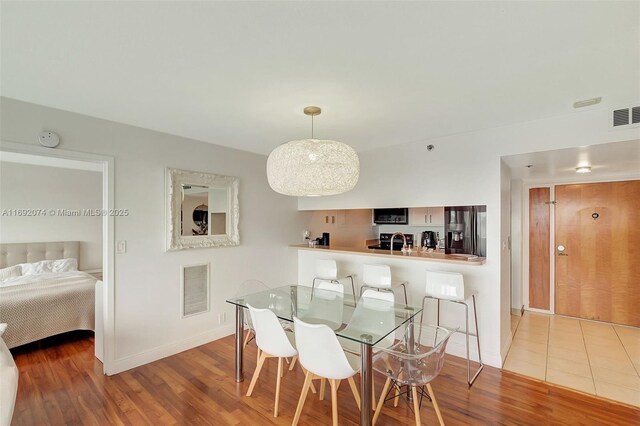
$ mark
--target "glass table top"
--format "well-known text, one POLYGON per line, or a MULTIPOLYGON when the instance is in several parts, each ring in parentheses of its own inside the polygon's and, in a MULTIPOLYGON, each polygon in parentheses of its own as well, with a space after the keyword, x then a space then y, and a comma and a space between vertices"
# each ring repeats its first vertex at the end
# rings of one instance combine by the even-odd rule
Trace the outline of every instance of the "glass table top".
POLYGON ((292 322, 294 316, 303 321, 316 324, 324 324, 333 329, 337 336, 355 342, 375 345, 381 341, 421 312, 422 308, 409 306, 375 298, 367 298, 361 299, 355 304, 352 294, 344 294, 324 289, 317 288, 312 291, 311 287, 294 285, 275 288, 255 293, 228 299, 227 302, 245 308, 249 305, 261 309, 267 308, 273 311, 279 319, 292 322))

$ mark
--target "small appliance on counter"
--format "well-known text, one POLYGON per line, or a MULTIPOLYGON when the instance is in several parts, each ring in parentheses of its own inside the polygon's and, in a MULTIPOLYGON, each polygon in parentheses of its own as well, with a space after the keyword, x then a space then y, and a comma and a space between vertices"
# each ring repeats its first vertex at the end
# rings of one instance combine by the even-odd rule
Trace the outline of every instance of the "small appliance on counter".
POLYGON ((325 232, 325 233, 322 234, 321 245, 325 246, 329 246, 330 244, 330 234, 325 232))
POLYGON ((438 244, 438 240, 436 232, 430 231, 423 231, 422 234, 421 246, 429 248, 436 248, 438 244))
MULTIPOLYGON (((391 241, 392 233, 380 233, 379 240, 379 244, 375 245, 368 246, 369 249, 374 249, 391 250, 391 241)), ((394 239, 393 246, 393 250, 401 250, 403 246, 404 241, 399 236, 394 239)), ((406 241, 407 246, 413 246, 414 240, 414 234, 404 234, 406 241)))

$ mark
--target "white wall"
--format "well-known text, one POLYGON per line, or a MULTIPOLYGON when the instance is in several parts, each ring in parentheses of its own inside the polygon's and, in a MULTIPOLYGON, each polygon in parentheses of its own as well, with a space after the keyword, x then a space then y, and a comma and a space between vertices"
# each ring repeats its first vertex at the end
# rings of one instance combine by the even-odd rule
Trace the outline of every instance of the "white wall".
MULTIPOLYGON (((6 162, 1 162, 0 167, 0 209, 60 209, 77 210, 102 208, 102 174, 97 172, 6 162)), ((80 241, 80 251, 79 268, 83 270, 102 268, 102 218, 98 216, 19 216, 1 215, 0 220, 0 242, 80 241)))
POLYGON ((523 227, 523 182, 519 179, 513 179, 511 182, 511 306, 512 310, 520 311, 523 305, 522 283, 523 266, 522 261, 523 227))
POLYGON ((511 306, 508 300, 504 304, 501 295, 501 197, 501 156, 515 154, 634 139, 638 138, 639 129, 610 130, 610 112, 607 107, 563 116, 513 125, 453 135, 432 140, 383 148, 360 153, 361 170, 359 183, 351 192, 335 196, 316 198, 300 198, 298 205, 300 210, 317 209, 365 208, 396 206, 406 207, 460 205, 487 205, 487 263, 481 267, 486 278, 480 289, 482 302, 478 309, 488 312, 487 322, 491 329, 483 336, 492 352, 504 351, 504 347, 510 336, 507 324, 503 324, 511 306), (392 172, 384 172, 388 164, 407 164, 409 167, 395 167, 392 172), (430 164, 428 175, 422 168, 412 167, 416 164, 430 164), (436 148, 429 153, 426 149, 426 144, 433 144, 436 148))
POLYGON ((61 135, 61 149, 113 156, 115 160, 115 208, 129 208, 129 217, 115 217, 115 240, 127 240, 127 253, 115 256, 115 370, 120 371, 203 343, 233 332, 233 308, 224 301, 234 295, 236 287, 245 279, 256 278, 274 286, 295 282, 297 276, 296 255, 287 246, 290 242, 300 240, 296 199, 276 194, 269 188, 266 177, 266 157, 143 129, 0 97, 2 128, 0 134, 2 141, 34 144, 38 133, 45 128, 61 135), (186 250, 175 252, 164 252, 165 228, 165 196, 164 169, 168 167, 239 176, 240 230, 241 245, 237 247, 186 250), (184 318, 180 318, 180 265, 211 262, 211 312, 184 318), (218 325, 219 313, 226 313, 226 324, 218 325))

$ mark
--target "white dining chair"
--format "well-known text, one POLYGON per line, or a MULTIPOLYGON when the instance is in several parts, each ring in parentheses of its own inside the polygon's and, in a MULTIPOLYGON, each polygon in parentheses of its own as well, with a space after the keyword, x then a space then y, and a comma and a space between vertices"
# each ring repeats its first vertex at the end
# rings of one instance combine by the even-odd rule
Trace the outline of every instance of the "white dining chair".
POLYGON ((327 281, 331 283, 335 283, 340 284, 340 280, 346 279, 350 279, 353 298, 355 304, 356 293, 355 291, 354 274, 347 275, 343 277, 338 278, 338 271, 337 262, 332 259, 317 259, 315 262, 315 275, 312 282, 312 289, 315 289, 317 281, 327 281))
POLYGON ((345 353, 341 347, 333 330, 323 324, 310 324, 302 321, 294 316, 295 341, 299 354, 299 362, 306 372, 304 384, 302 389, 292 425, 297 426, 311 382, 315 379, 328 379, 331 388, 332 410, 332 426, 338 426, 338 410, 337 391, 342 380, 347 380, 357 404, 360 410, 360 398, 353 377, 359 371, 359 361, 358 357, 345 353))
POLYGON ((280 386, 281 378, 283 374, 283 358, 294 358, 298 353, 293 344, 293 337, 290 333, 286 333, 275 314, 270 309, 257 309, 247 304, 254 327, 256 343, 260 350, 260 356, 246 396, 251 396, 265 361, 268 358, 278 358, 278 366, 276 384, 274 411, 274 417, 278 417, 280 386))
POLYGON ((375 289, 383 291, 392 292, 399 287, 403 288, 405 304, 408 304, 407 291, 406 289, 407 281, 393 281, 390 266, 386 265, 369 265, 365 264, 363 267, 363 282, 361 288, 361 296, 366 289, 375 289))

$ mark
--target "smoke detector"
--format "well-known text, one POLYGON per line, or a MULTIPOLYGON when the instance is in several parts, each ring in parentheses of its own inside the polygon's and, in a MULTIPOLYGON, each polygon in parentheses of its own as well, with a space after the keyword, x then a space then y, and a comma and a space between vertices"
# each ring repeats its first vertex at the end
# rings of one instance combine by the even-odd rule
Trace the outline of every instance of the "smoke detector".
POLYGON ((49 131, 44 131, 39 134, 38 139, 39 142, 42 146, 50 148, 54 148, 58 146, 60 141, 59 137, 56 133, 49 131))

